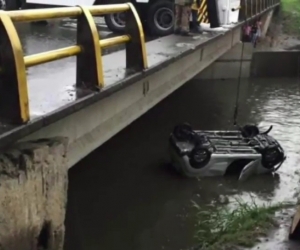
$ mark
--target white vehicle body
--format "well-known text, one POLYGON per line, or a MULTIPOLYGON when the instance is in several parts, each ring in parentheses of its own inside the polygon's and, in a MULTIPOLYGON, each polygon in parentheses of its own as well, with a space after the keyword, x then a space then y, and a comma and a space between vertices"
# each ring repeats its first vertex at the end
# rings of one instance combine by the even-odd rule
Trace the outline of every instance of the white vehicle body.
POLYGON ((62 0, 64 1, 58 0, 27 0, 26 2, 29 4, 34 4, 49 5, 66 6, 74 6, 79 5, 90 6, 94 5, 95 1, 96 0, 62 0))
MULTIPOLYGON (((29 4, 34 4, 49 5, 66 6, 75 6, 80 5, 87 6, 91 6, 95 4, 95 0, 62 0, 64 1, 58 0, 27 0, 26 2, 29 4)), ((148 0, 136 0, 137 3, 147 3, 150 1, 148 0)))
POLYGON ((219 18, 221 25, 228 25, 233 23, 237 23, 239 20, 239 8, 241 4, 241 0, 218 0, 218 8, 219 18), (233 8, 236 11, 232 11, 233 8))
POLYGON ((231 173, 239 173, 239 180, 245 180, 250 176, 256 174, 261 174, 274 172, 278 170, 286 157, 284 151, 278 142, 271 136, 267 134, 272 127, 266 132, 260 133, 257 127, 248 125, 240 130, 234 131, 196 131, 186 124, 176 126, 170 137, 170 152, 173 165, 177 171, 188 177, 219 176, 231 173))

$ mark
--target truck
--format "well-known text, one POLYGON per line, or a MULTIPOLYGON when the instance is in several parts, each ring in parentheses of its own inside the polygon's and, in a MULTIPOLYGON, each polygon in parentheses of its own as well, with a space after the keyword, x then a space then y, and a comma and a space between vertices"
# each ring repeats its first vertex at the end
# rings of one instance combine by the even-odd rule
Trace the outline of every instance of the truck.
MULTIPOLYGON (((5 0, 5 5, 6 10, 10 10, 27 9, 38 8, 53 7, 72 6, 81 5, 88 6, 106 4, 113 4, 124 3, 129 1, 133 3, 139 15, 144 26, 145 30, 149 30, 152 35, 159 36, 163 36, 171 34, 173 29, 175 15, 174 14, 174 0, 103 0, 63 0, 65 1, 57 0, 5 0)), ((108 28, 112 31, 118 33, 123 32, 125 28, 125 13, 117 13, 113 14, 108 14, 104 16, 105 22, 108 28)))
MULTIPOLYGON (((82 5, 87 6, 107 4, 116 4, 130 2, 134 5, 139 15, 145 30, 150 32, 151 35, 156 36, 165 36, 170 34, 173 32, 173 28, 175 21, 174 0, 62 0, 0 0, 1 1, 5 1, 6 10, 12 10, 34 8, 70 6, 82 5)), ((232 9, 238 9, 241 3, 241 0, 215 0, 216 2, 218 15, 220 20, 220 25, 225 25, 238 22, 239 15, 239 11, 232 11, 232 9)), ((125 12, 121 13, 117 13, 104 15, 105 22, 107 26, 112 32, 121 33, 125 31, 125 12)), ((198 21, 201 17, 205 17, 207 23, 208 19, 207 6, 205 6, 208 0, 202 0, 201 6, 198 12, 198 21)))

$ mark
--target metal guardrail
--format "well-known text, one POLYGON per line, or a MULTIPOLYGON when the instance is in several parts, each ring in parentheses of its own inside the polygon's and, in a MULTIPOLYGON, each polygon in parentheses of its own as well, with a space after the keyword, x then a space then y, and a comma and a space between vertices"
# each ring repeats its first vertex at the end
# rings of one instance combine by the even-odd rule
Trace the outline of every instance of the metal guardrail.
POLYGON ((102 48, 108 47, 114 45, 126 43, 126 68, 131 70, 140 71, 148 67, 145 40, 142 24, 135 8, 131 3, 95 6, 88 7, 84 6, 28 10, 12 11, 0 11, 0 101, 0 122, 6 122, 12 124, 22 124, 28 122, 30 118, 26 68, 73 56, 77 56, 76 73, 76 87, 81 89, 99 90, 105 86, 102 62, 102 48), (77 45, 32 55, 24 56, 21 44, 14 22, 26 22, 60 18, 65 18, 67 17, 77 17, 77 45), (93 16, 108 14, 126 11, 126 35, 101 40, 93 18, 93 16))
POLYGON ((263 12, 271 8, 272 8, 280 3, 280 0, 241 0, 240 13, 239 17, 240 21, 246 20, 254 16, 258 15, 263 12))
MULTIPOLYGON (((130 70, 141 71, 148 67, 145 40, 142 24, 136 10, 131 3, 95 6, 88 7, 84 6, 28 10, 14 11, 0 11, 0 122, 12 124, 23 124, 30 121, 29 103, 27 81, 26 68, 61 59, 73 56, 77 56, 76 73, 76 87, 79 89, 88 89, 94 91, 99 90, 105 86, 104 79, 102 61, 102 48, 108 47, 114 45, 126 43, 126 68, 130 70), (14 22, 23 22, 38 21, 47 19, 64 18, 67 17, 77 17, 77 45, 27 56, 24 56, 21 44, 14 22), (93 17, 99 15, 108 14, 126 11, 126 31, 127 35, 101 40, 98 33, 93 17)), ((279 4, 281 0, 241 0, 241 6, 231 11, 240 10, 240 20, 244 21, 265 11, 279 4)))

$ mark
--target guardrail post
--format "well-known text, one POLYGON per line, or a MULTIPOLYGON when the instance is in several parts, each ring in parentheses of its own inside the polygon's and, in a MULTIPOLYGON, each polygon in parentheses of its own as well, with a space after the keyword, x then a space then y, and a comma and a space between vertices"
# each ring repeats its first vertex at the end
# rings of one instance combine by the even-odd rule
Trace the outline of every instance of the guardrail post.
POLYGON ((257 15, 259 13, 258 10, 258 0, 256 0, 255 3, 255 14, 257 15))
POLYGON ((260 14, 262 11, 262 1, 264 0, 259 0, 260 4, 260 14))
POLYGON ((240 6, 239 17, 239 21, 241 22, 245 20, 246 18, 246 0, 241 0, 240 6))
POLYGON ((23 52, 19 37, 12 21, 6 11, 0 11, 0 83, 0 122, 5 122, 13 124, 21 124, 29 121, 30 117, 29 112, 29 104, 27 88, 27 80, 23 52))
POLYGON ((251 0, 247 0, 247 20, 250 16, 251 18, 251 0))
POLYGON ((126 25, 125 32, 131 37, 130 41, 126 45, 126 68, 129 72, 134 71, 140 71, 148 67, 147 60, 147 56, 145 42, 145 38, 142 24, 138 15, 134 7, 131 3, 128 3, 130 10, 126 12, 126 25))
POLYGON ((102 63, 102 59, 101 48, 99 44, 99 36, 97 28, 95 23, 93 17, 90 12, 86 7, 78 6, 82 9, 82 13, 77 19, 77 44, 82 47, 82 53, 77 54, 76 77, 76 87, 79 89, 98 90, 104 86, 104 80, 102 63))

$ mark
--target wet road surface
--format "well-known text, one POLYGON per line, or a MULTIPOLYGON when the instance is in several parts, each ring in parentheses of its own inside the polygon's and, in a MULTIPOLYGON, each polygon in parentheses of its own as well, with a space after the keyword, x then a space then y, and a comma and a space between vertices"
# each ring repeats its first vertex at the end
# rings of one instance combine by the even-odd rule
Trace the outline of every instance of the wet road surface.
MULTIPOLYGON (((195 210, 192 206, 193 200, 203 207, 210 204, 216 205, 224 195, 230 200, 239 197, 248 200, 253 195, 258 203, 266 201, 297 201, 300 192, 299 177, 300 103, 300 81, 292 79, 267 79, 263 80, 247 81, 242 82, 240 99, 241 103, 238 119, 240 124, 255 123, 265 127, 274 126, 271 133, 282 145, 289 156, 277 175, 256 176, 243 183, 238 183, 235 177, 204 178, 200 180, 183 178, 173 171, 168 164, 169 160, 167 148, 169 134, 175 124, 188 121, 197 129, 231 129, 237 81, 191 81, 182 87, 72 168, 69 172, 69 187, 66 226, 66 239, 65 250, 114 250, 118 249, 129 250, 176 250, 187 249, 197 243, 194 237, 195 210)), ((290 216, 293 210, 289 210, 284 214, 278 214, 281 224, 281 229, 272 232, 269 239, 252 249, 275 250, 299 249, 300 245, 286 242, 290 216)))
MULTIPOLYGON (((76 70, 76 58, 73 57, 68 58, 52 62, 29 68, 28 73, 28 87, 30 103, 30 110, 31 118, 43 115, 63 106, 68 103, 73 102, 76 98, 74 84, 75 84, 76 70)), ((17 24, 17 29, 21 39, 25 55, 29 55, 62 48, 76 44, 76 20, 66 19, 67 20, 51 21, 48 25, 36 24, 17 24)), ((99 31, 99 35, 103 39, 117 36, 108 30, 101 19, 97 23, 97 27, 99 31)), ((115 46, 111 48, 103 50, 103 54, 107 54, 124 48, 124 46, 115 46)))
MULTIPOLYGON (((31 119, 47 114, 76 100, 75 78, 76 74, 76 57, 68 58, 36 66, 28 69, 28 82, 29 102, 31 119)), ((71 19, 53 22, 50 22, 49 25, 17 24, 17 28, 23 45, 25 55, 29 55, 47 51, 57 49, 76 44, 76 21, 71 19)), ((186 50, 185 42, 193 44, 200 40, 204 42, 213 36, 208 34, 195 39, 194 38, 174 37, 168 37, 162 38, 147 44, 148 60, 149 67, 162 62, 179 53, 186 50)), ((103 62, 105 85, 107 87, 123 79, 128 75, 125 70, 125 58, 124 45, 116 46, 103 50, 103 62)), ((102 19, 97 18, 96 21, 101 39, 110 38, 118 35, 109 31, 105 25, 102 19)), ((147 42, 155 39, 152 37, 147 37, 147 42)))

